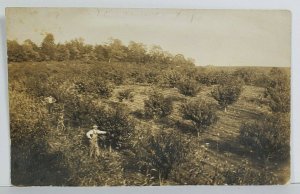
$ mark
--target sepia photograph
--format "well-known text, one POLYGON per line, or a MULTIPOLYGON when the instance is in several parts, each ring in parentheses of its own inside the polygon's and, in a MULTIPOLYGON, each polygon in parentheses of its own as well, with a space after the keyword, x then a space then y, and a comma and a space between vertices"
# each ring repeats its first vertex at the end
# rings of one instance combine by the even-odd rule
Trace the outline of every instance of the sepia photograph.
POLYGON ((6 24, 11 151, 11 183, 15 186, 159 186, 182 185, 284 185, 290 183, 290 153, 291 67, 291 13, 285 10, 167 9, 83 8, 6 8, 6 24))

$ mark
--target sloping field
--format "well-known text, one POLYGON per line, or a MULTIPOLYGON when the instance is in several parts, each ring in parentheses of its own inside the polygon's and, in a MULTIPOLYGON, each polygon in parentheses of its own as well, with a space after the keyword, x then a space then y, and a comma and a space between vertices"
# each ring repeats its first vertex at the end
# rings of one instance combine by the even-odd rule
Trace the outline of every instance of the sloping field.
MULTIPOLYGON (((147 85, 122 85, 116 87, 113 92, 113 96, 108 101, 118 103, 117 96, 118 92, 128 89, 132 89, 134 94, 133 100, 124 100, 122 103, 127 105, 131 113, 132 118, 135 120, 137 130, 151 130, 152 135, 160 130, 166 128, 170 130, 179 130, 187 141, 194 141, 199 143, 189 150, 194 157, 199 159, 199 163, 203 164, 206 172, 201 175, 206 182, 209 178, 207 174, 215 173, 216 169, 221 165, 225 168, 237 167, 242 164, 258 173, 267 170, 274 174, 278 179, 280 184, 289 181, 282 177, 290 177, 283 173, 289 173, 288 165, 284 164, 278 165, 277 163, 263 162, 263 159, 257 156, 255 152, 246 148, 239 143, 239 129, 242 123, 253 120, 259 119, 262 114, 268 112, 268 106, 264 104, 263 93, 265 89, 252 86, 244 86, 243 91, 238 101, 233 105, 228 107, 227 112, 220 110, 217 111, 218 119, 217 123, 204 132, 198 137, 190 132, 188 129, 190 126, 188 121, 182 120, 179 109, 180 105, 183 101, 188 100, 193 97, 187 97, 179 93, 177 89, 173 88, 160 88, 161 92, 166 96, 171 97, 174 101, 172 114, 163 119, 153 120, 143 118, 138 115, 143 115, 144 101, 153 90, 153 86, 147 85), (204 160, 198 153, 205 154, 204 160)), ((92 164, 95 162, 89 160, 87 142, 85 142, 85 132, 90 129, 82 129, 80 134, 74 132, 74 129, 67 129, 68 131, 62 132, 57 130, 53 130, 48 142, 53 152, 60 151, 64 153, 69 151, 78 152, 92 164), (76 146, 68 147, 62 150, 66 145, 72 145, 76 142, 73 141, 77 139, 76 146), (78 142, 79 138, 83 141, 78 142)), ((210 95, 211 87, 204 86, 197 96, 192 98, 202 98, 212 102, 217 105, 216 101, 210 95)), ((144 175, 135 173, 135 174, 124 172, 125 179, 129 180, 144 175)), ((109 157, 109 151, 102 149, 103 158, 109 157)), ((115 151, 111 151, 116 155, 120 154, 115 151)), ((130 180, 126 182, 130 185, 130 180)), ((72 157, 68 159, 76 159, 72 157)))
MULTIPOLYGON (((279 167, 277 163, 263 162, 263 159, 257 156, 255 152, 241 145, 238 138, 239 134, 239 130, 242 123, 258 119, 265 113, 269 112, 269 108, 264 102, 263 93, 265 88, 261 88, 252 86, 244 86, 243 91, 238 101, 227 109, 227 113, 220 109, 217 113, 219 118, 216 124, 215 124, 205 132, 198 138, 186 132, 186 138, 199 142, 198 147, 194 150, 206 150, 209 167, 212 171, 217 165, 224 163, 228 164, 230 166, 238 166, 241 162, 245 162, 252 169, 259 171, 267 169, 277 175, 280 182, 284 183, 288 181, 281 177, 289 177, 281 172, 289 173, 289 171, 284 163, 279 167)), ((185 131, 184 127, 178 130, 177 121, 185 123, 180 116, 179 107, 182 101, 190 99, 192 97, 187 97, 181 94, 175 89, 164 88, 160 91, 166 96, 172 96, 175 100, 173 113, 165 120, 156 121, 140 120, 140 123, 146 124, 154 131, 163 127, 169 127, 175 130, 185 131)), ((129 87, 133 89, 135 93, 134 102, 125 102, 132 111, 143 109, 143 101, 147 99, 147 95, 152 91, 150 86, 122 86, 117 89, 119 90, 124 89, 129 87)), ((216 104, 216 102, 210 95, 211 87, 202 86, 203 88, 195 98, 203 98, 216 104)))

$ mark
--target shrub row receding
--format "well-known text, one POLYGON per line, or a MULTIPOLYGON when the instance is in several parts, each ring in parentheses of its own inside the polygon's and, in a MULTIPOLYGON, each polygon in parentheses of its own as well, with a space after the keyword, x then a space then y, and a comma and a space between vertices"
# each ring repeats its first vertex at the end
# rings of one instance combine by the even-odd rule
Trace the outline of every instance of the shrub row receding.
POLYGON ((240 134, 239 138, 242 144, 246 145, 250 149, 254 151, 261 157, 268 160, 278 160, 283 161, 289 158, 290 154, 290 125, 289 114, 283 113, 279 113, 281 114, 277 114, 269 116, 263 120, 248 122, 243 124, 240 129, 240 134))

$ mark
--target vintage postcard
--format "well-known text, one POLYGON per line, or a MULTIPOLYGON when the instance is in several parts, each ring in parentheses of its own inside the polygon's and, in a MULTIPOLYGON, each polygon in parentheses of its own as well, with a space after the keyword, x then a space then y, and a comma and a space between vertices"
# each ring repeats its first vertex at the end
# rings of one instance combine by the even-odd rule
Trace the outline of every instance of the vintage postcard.
POLYGON ((290 179, 290 76, 291 54, 291 12, 280 10, 202 10, 154 9, 62 8, 7 8, 6 12, 9 89, 11 148, 11 181, 14 186, 143 186, 186 185, 263 185, 288 184, 290 179))

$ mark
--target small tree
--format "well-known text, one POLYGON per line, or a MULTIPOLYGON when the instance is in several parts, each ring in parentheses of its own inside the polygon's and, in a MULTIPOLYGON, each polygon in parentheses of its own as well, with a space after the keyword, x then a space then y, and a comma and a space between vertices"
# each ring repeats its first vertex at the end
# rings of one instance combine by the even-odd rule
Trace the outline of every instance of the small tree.
POLYGON ((273 112, 290 112, 290 79, 288 75, 280 69, 278 68, 273 68, 270 73, 270 80, 268 81, 268 85, 265 92, 266 96, 269 97, 269 105, 273 112))
POLYGON ((108 81, 99 79, 99 80, 92 81, 89 85, 88 91, 92 93, 96 94, 101 97, 104 98, 108 98, 112 96, 112 92, 114 88, 114 85, 108 81))
POLYGON ((26 53, 24 51, 23 47, 15 40, 8 40, 7 43, 7 51, 8 59, 8 63, 13 62, 20 62, 25 61, 26 57, 26 53))
POLYGON ((89 112, 90 114, 89 105, 91 102, 86 100, 82 100, 79 96, 75 95, 64 95, 66 96, 61 96, 61 99, 64 104, 65 117, 68 122, 68 125, 74 126, 86 126, 90 124, 90 119, 89 112))
POLYGON ((108 132, 107 137, 105 140, 105 144, 109 146, 109 148, 120 149, 128 147, 129 140, 127 139, 131 136, 134 126, 134 122, 129 118, 129 114, 127 109, 123 106, 122 106, 118 104, 110 107, 100 106, 101 107, 96 107, 89 113, 92 118, 92 119, 97 125, 101 127, 101 130, 107 131, 108 132))
POLYGON ((159 93, 158 91, 154 91, 149 97, 149 99, 144 101, 144 107, 146 116, 151 117, 164 117, 171 114, 173 108, 172 107, 172 100, 169 98, 164 97, 163 94, 159 93))
POLYGON ((145 81, 150 84, 157 84, 159 81, 159 75, 161 73, 156 70, 152 69, 150 70, 149 68, 148 70, 144 72, 145 81))
POLYGON ((56 60, 59 61, 64 61, 69 60, 70 56, 70 52, 67 47, 63 44, 58 44, 57 47, 57 51, 56 60))
POLYGON ((48 61, 49 60, 55 60, 56 56, 56 45, 54 41, 54 37, 53 34, 49 33, 48 33, 43 40, 41 44, 41 54, 44 60, 48 61))
POLYGON ((100 61, 105 61, 105 60, 107 57, 107 50, 103 47, 105 46, 100 45, 96 45, 94 48, 94 54, 97 60, 100 61))
POLYGON ((173 88, 174 87, 176 87, 178 83, 179 83, 181 78, 181 73, 180 75, 179 71, 172 70, 168 70, 164 75, 164 82, 169 85, 169 86, 173 88))
POLYGON ((181 108, 181 112, 183 116, 184 119, 190 120, 192 121, 198 136, 199 138, 201 132, 211 125, 216 122, 217 118, 214 109, 212 105, 207 103, 207 102, 200 99, 195 99, 197 100, 192 100, 186 103, 182 104, 181 108))
POLYGON ((160 185, 163 184, 163 181, 168 179, 170 174, 172 170, 176 165, 181 163, 185 156, 185 152, 181 140, 176 133, 172 132, 173 133, 162 132, 157 135, 153 135, 148 138, 146 142, 145 141, 138 143, 138 149, 136 150, 137 154, 136 154, 139 161, 140 168, 144 170, 146 174, 150 173, 151 176, 159 180, 160 185))
POLYGON ((242 85, 240 82, 236 81, 231 81, 228 83, 221 84, 214 88, 212 92, 211 93, 214 99, 218 101, 219 105, 223 108, 225 112, 227 111, 227 107, 237 101, 242 91, 242 85))
POLYGON ((199 85, 196 80, 189 78, 182 78, 184 79, 180 79, 182 80, 178 82, 177 87, 179 89, 180 93, 185 95, 188 96, 196 96, 200 88, 199 85))
POLYGON ((121 40, 117 39, 115 39, 111 38, 108 45, 105 45, 105 48, 107 52, 108 60, 109 64, 112 60, 115 61, 121 61, 125 59, 127 55, 126 51, 127 47, 124 46, 121 40))
POLYGON ((72 60, 76 60, 80 59, 81 55, 80 57, 80 48, 83 43, 76 39, 65 43, 65 45, 69 52, 69 59, 72 60))
POLYGON ((257 152, 261 156, 266 159, 277 159, 284 160, 289 158, 290 142, 290 122, 289 118, 290 118, 288 113, 278 113, 272 116, 269 116, 263 120, 259 121, 254 121, 245 123, 241 126, 239 140, 240 138, 241 143, 257 152))
POLYGON ((28 39, 24 41, 23 45, 23 49, 25 56, 26 61, 38 61, 40 57, 39 54, 39 49, 37 45, 29 39, 28 39))
POLYGON ((128 46, 128 55, 127 57, 129 61, 139 63, 144 62, 144 60, 146 53, 146 46, 144 44, 135 42, 133 41, 131 41, 128 46))

